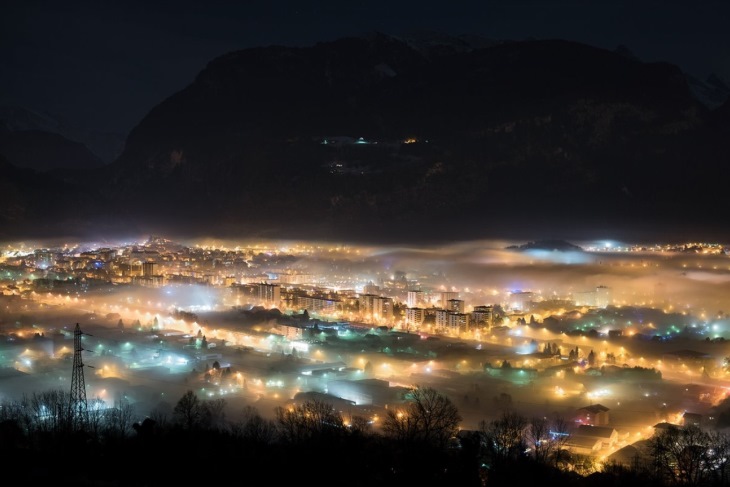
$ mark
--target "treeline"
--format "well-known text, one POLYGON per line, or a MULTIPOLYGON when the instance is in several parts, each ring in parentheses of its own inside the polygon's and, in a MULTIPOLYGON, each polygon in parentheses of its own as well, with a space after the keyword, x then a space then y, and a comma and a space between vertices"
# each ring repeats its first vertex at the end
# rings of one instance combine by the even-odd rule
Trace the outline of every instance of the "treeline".
POLYGON ((189 390, 169 410, 159 407, 139 422, 133 407, 121 398, 109 409, 101 400, 92 400, 82 415, 68 393, 54 390, 0 403, 0 458, 4 466, 3 486, 42 485, 111 486, 215 485, 452 486, 472 487, 535 484, 571 487, 631 486, 654 487, 676 485, 699 486, 729 485, 730 440, 723 434, 694 427, 672 428, 650 440, 653 460, 628 466, 598 465, 592 457, 572 454, 564 447, 569 438, 569 425, 563 418, 527 417, 508 411, 493 421, 482 421, 476 431, 458 430, 462 417, 450 399, 431 388, 417 386, 409 392, 408 401, 379 418, 377 428, 366 417, 345 417, 329 403, 316 400, 275 408, 273 419, 264 418, 254 407, 247 407, 237 421, 227 420, 225 399, 204 400, 189 390))

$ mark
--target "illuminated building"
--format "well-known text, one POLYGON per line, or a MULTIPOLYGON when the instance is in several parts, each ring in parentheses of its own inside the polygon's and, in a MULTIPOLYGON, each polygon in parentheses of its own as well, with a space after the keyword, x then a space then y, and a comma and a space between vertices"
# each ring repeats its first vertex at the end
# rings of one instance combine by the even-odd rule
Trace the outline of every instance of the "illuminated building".
POLYGON ((534 298, 534 293, 532 292, 515 291, 510 293, 509 300, 509 309, 517 311, 528 311, 531 309, 534 298))
POLYGON ((283 284, 293 284, 297 285, 305 283, 311 281, 312 277, 310 274, 299 273, 293 272, 288 272, 286 273, 280 273, 278 276, 278 280, 283 284))
POLYGON ((493 322, 493 306, 480 305, 482 306, 475 306, 471 315, 471 321, 475 327, 490 327, 493 322))
POLYGON ((402 402, 409 389, 401 386, 395 386, 391 387, 389 382, 381 379, 363 379, 359 380, 335 380, 329 381, 327 385, 328 393, 354 402, 358 405, 374 405, 383 407, 389 404, 398 403, 402 402))
POLYGON ((682 416, 682 425, 687 426, 692 425, 700 427, 702 426, 702 422, 703 416, 698 413, 688 412, 684 412, 682 416))
POLYGON ((283 324, 277 324, 274 328, 275 333, 280 335, 289 340, 300 340, 304 337, 305 329, 303 326, 299 326, 283 324))
POLYGON ((363 290, 363 294, 371 294, 375 295, 379 294, 380 290, 380 286, 377 285, 372 282, 369 282, 368 284, 364 286, 363 290))
POLYGON ((423 324, 425 317, 425 313, 423 308, 414 307, 410 307, 406 309, 406 323, 411 326, 419 327, 423 324))
POLYGON ((370 317, 374 314, 374 301, 378 296, 374 294, 369 293, 359 294, 358 301, 358 305, 361 316, 370 317))
POLYGON ((462 313, 449 312, 447 316, 447 328, 450 334, 457 335, 469 331, 470 323, 469 319, 471 315, 462 313))
POLYGON ((340 300, 319 296, 311 296, 305 295, 305 296, 296 296, 296 305, 298 309, 321 313, 335 313, 339 308, 340 300))
POLYGON ((279 284, 258 283, 254 286, 256 287, 257 297, 260 302, 273 305, 278 306, 281 300, 281 293, 279 284))
POLYGON ((584 424, 598 426, 606 426, 609 422, 608 408, 600 404, 594 404, 578 409, 577 414, 576 421, 584 424))
POLYGON ((55 255, 50 251, 44 249, 42 250, 40 249, 35 251, 35 267, 42 269, 47 269, 55 264, 55 255))
POLYGON ((372 294, 361 294, 358 298, 358 302, 360 313, 363 317, 381 320, 391 320, 393 316, 393 299, 388 297, 384 297, 372 294))
POLYGON ((153 275, 149 276, 134 276, 130 279, 132 284, 146 287, 157 288, 162 287, 165 283, 164 277, 160 275, 153 275))
POLYGON ((448 301, 454 299, 458 299, 459 297, 459 293, 457 292, 452 292, 448 291, 450 292, 441 292, 440 295, 440 299, 439 304, 441 307, 445 309, 448 305, 448 301))
POLYGON ((459 299, 449 299, 446 303, 445 309, 457 313, 464 313, 464 301, 459 299))
POLYGON ((382 320, 390 321, 393 317, 393 299, 389 297, 377 297, 373 302, 373 316, 382 320))
POLYGON ((103 249, 99 249, 99 259, 100 259, 105 262, 110 262, 115 259, 117 255, 117 251, 116 249, 106 248, 101 248, 103 249))
POLYGON ((452 335, 458 335, 469 330, 470 322, 470 315, 463 313, 456 313, 448 310, 440 309, 434 310, 435 316, 435 326, 437 332, 452 335))
POLYGON ((600 440, 601 444, 600 449, 610 449, 614 447, 618 440, 619 435, 616 429, 606 426, 579 425, 571 436, 573 438, 582 437, 600 440))
POLYGON ((158 275, 158 263, 151 261, 147 261, 142 263, 142 275, 145 277, 149 277, 158 275))
POLYGON ((424 295, 423 291, 417 290, 412 290, 407 292, 407 298, 406 303, 409 308, 414 308, 423 307, 424 303, 425 303, 424 299, 424 295))
POLYGON ((602 441, 598 438, 590 436, 584 436, 570 435, 564 444, 564 446, 572 452, 576 454, 589 455, 594 456, 598 454, 602 446, 602 441))
POLYGON ((133 277, 142 276, 143 272, 142 262, 138 261, 134 261, 130 263, 127 271, 129 275, 133 277))
POLYGON ((442 309, 438 309, 434 310, 435 317, 434 322, 437 331, 442 332, 446 332, 446 328, 448 323, 448 317, 449 311, 442 309))

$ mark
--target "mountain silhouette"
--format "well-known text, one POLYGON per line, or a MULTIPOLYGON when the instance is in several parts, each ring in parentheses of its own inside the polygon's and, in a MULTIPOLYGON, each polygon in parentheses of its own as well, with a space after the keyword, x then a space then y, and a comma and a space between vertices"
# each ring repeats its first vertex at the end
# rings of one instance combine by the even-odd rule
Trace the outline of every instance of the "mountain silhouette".
POLYGON ((96 189, 132 223, 179 234, 396 240, 466 238, 512 234, 554 236, 566 231, 603 232, 618 228, 647 231, 681 228, 710 232, 721 222, 727 199, 724 184, 728 174, 728 103, 712 110, 695 98, 682 70, 668 63, 647 63, 619 53, 563 40, 429 42, 378 34, 347 38, 303 48, 272 46, 235 51, 212 60, 190 85, 156 105, 129 134, 122 154, 104 169, 75 173, 73 183, 96 189))

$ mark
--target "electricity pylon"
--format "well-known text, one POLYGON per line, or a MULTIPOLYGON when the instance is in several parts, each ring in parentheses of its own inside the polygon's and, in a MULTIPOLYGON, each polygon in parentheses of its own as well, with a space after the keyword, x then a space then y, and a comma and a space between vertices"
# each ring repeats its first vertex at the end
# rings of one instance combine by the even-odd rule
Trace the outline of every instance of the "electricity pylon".
POLYGON ((81 338, 83 334, 77 322, 74 332, 74 354, 72 376, 70 399, 70 416, 74 429, 82 429, 87 422, 88 416, 86 393, 83 367, 84 367, 81 353, 84 349, 81 342, 81 338))

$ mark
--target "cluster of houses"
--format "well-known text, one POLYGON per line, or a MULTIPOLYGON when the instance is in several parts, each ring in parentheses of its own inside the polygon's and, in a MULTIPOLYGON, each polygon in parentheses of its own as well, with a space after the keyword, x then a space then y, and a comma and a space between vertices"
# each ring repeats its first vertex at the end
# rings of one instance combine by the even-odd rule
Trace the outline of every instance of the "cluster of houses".
MULTIPOLYGON (((620 432, 609 423, 609 408, 599 404, 592 404, 578 410, 575 429, 572 431, 564 445, 568 449, 574 453, 598 457, 605 456, 605 463, 617 464, 629 467, 634 466, 638 463, 646 464, 651 460, 650 439, 642 439, 626 445, 629 436, 629 432, 620 432)), ((701 426, 703 419, 702 414, 686 412, 682 415, 680 424, 661 422, 652 425, 655 434, 672 427, 679 427, 689 425, 701 426)))

